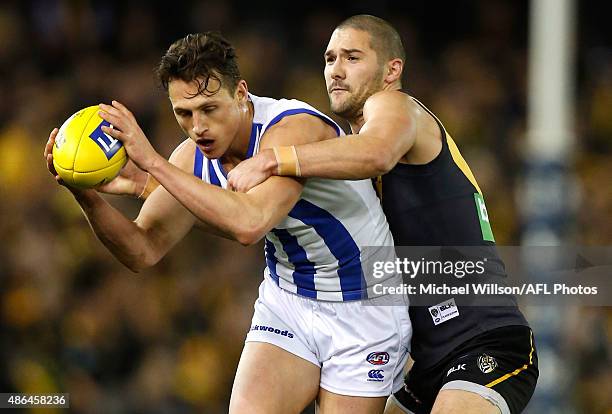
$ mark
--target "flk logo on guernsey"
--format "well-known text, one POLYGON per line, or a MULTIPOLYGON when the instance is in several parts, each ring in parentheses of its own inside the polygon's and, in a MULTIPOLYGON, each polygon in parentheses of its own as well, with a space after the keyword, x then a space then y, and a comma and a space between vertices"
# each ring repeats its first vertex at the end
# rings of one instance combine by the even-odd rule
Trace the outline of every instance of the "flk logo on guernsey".
POLYGON ((459 316, 459 312, 454 300, 454 297, 448 300, 428 308, 435 326, 438 325, 458 316, 459 316))
POLYGON ((462 370, 465 371, 466 369, 466 364, 464 363, 465 364, 460 364, 456 366, 450 368, 447 373, 447 377, 454 372, 462 370))
POLYGON ((383 374, 384 370, 380 369, 376 369, 374 370, 370 370, 368 373, 368 377, 367 381, 382 382, 384 381, 384 376, 383 374))
POLYGON ((95 130, 91 133, 89 137, 100 147, 109 161, 115 154, 123 145, 120 141, 103 132, 101 128, 103 126, 114 127, 107 121, 102 121, 95 130))
POLYGON ((388 363, 389 361, 389 354, 386 352, 373 352, 369 354, 368 353, 367 359, 366 357, 367 362, 373 365, 384 365, 388 363))

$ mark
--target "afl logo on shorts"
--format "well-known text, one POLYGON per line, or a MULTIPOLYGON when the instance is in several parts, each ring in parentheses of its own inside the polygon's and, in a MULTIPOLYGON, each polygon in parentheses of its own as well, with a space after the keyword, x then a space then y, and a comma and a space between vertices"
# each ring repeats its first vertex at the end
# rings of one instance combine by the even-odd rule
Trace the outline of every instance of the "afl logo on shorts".
POLYGON ((493 372, 497 367, 497 361, 492 357, 485 354, 482 355, 478 357, 478 365, 481 371, 486 374, 493 372))
POLYGON ((389 354, 386 352, 373 352, 368 355, 366 359, 370 364, 375 365, 384 365, 388 363, 389 361, 389 354))

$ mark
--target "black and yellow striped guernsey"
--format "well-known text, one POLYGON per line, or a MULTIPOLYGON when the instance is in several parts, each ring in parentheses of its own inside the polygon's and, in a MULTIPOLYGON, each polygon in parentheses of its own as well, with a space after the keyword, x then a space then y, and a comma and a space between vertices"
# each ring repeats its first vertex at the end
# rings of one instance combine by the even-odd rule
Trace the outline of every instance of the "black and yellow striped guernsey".
MULTIPOLYGON (((424 165, 403 164, 399 163, 389 172, 382 177, 382 203, 396 246, 478 246, 477 250, 487 258, 492 270, 491 278, 505 277, 504 266, 496 251, 494 238, 482 193, 470 169, 460 153, 455 143, 436 116, 417 100, 411 98, 433 117, 440 129, 442 140, 442 149, 436 158, 424 165)), ((410 314, 413 326, 412 357, 425 367, 433 365, 457 346, 479 334, 499 327, 511 325, 528 325, 512 296, 508 296, 501 299, 502 306, 458 306, 458 316, 436 325, 428 308, 439 303, 410 307, 410 314)))

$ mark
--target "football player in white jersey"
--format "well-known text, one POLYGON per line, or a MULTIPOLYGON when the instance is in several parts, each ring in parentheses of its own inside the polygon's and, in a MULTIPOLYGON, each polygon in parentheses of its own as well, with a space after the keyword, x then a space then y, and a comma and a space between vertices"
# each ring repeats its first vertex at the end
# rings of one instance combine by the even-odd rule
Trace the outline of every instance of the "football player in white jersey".
MULTIPOLYGON (((342 131, 328 118, 303 102, 256 97, 248 92, 247 84, 239 75, 234 48, 217 33, 190 35, 174 43, 163 57, 158 69, 159 79, 168 92, 174 115, 188 138, 177 147, 168 161, 156 152, 131 113, 122 103, 101 104, 100 116, 114 126, 102 130, 122 142, 132 163, 121 178, 99 189, 106 192, 135 195, 149 193, 136 220, 131 221, 105 201, 97 191, 70 189, 100 241, 126 266, 137 272, 158 262, 194 225, 249 246, 266 236, 266 271, 235 379, 230 404, 230 413, 299 413, 315 398, 321 413, 382 413, 387 396, 402 387, 402 368, 406 361, 411 332, 407 308, 402 296, 391 298, 397 306, 376 306, 377 298, 368 297, 373 281, 365 279, 362 264, 370 254, 363 246, 391 246, 393 241, 370 181, 305 180, 275 176, 244 194, 225 190, 227 171, 260 149, 308 143, 337 137, 342 131)), ((63 184, 53 168, 52 149, 58 131, 53 129, 44 152, 49 171, 63 184)))

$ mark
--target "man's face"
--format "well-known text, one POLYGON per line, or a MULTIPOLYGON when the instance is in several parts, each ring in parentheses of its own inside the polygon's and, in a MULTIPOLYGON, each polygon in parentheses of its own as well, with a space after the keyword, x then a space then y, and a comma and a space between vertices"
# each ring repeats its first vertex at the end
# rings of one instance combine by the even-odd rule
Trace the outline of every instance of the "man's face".
POLYGON ((216 92, 209 96, 198 94, 198 83, 194 81, 188 82, 178 79, 170 80, 168 92, 175 117, 181 128, 198 146, 207 158, 212 159, 219 158, 225 154, 235 139, 240 125, 241 106, 236 92, 233 97, 225 87, 219 88, 219 81, 210 78, 208 89, 216 92))
POLYGON ((332 35, 325 54, 325 67, 324 74, 332 112, 350 121, 359 118, 362 114, 364 104, 368 97, 383 89, 383 69, 377 58, 376 52, 370 47, 370 36, 367 32, 350 28, 335 29, 332 35))

